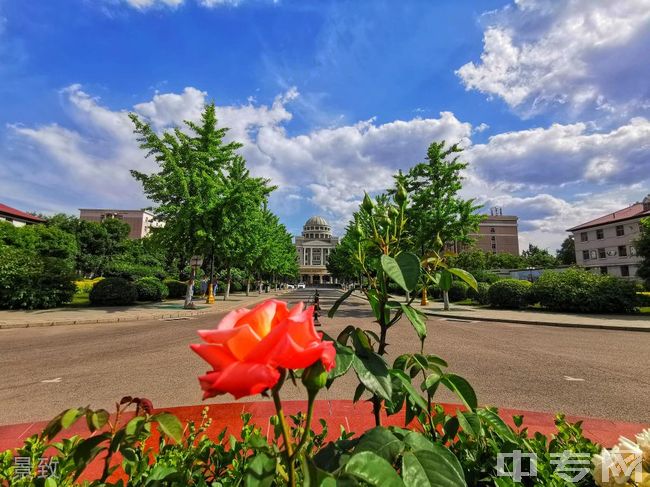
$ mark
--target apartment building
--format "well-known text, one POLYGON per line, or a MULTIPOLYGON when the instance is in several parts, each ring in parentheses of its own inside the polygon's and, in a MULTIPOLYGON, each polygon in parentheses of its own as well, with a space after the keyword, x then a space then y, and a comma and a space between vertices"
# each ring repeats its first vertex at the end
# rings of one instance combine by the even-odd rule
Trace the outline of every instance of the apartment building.
POLYGON ((22 211, 0 203, 0 220, 9 222, 14 226, 19 227, 32 224, 43 223, 44 220, 31 214, 22 211))
POLYGON ((576 260, 579 265, 595 272, 626 278, 635 278, 641 259, 636 253, 634 242, 640 235, 640 219, 650 216, 650 193, 642 202, 638 202, 628 207, 571 228, 566 230, 573 233, 576 251, 576 260))
POLYGON ((108 218, 114 218, 119 219, 128 224, 130 228, 129 238, 134 239, 143 238, 149 234, 151 228, 160 225, 154 219, 154 214, 145 210, 128 210, 106 209, 80 209, 80 219, 88 221, 100 222, 108 218))

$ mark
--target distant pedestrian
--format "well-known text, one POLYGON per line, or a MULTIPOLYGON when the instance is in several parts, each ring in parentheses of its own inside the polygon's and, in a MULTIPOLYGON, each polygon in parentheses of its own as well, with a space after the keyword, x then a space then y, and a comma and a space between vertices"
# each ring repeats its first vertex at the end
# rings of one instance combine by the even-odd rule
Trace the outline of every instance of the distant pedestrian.
POLYGON ((217 279, 214 279, 213 284, 213 294, 216 298, 218 290, 218 286, 217 279))
POLYGON ((201 296, 204 297, 207 295, 208 283, 208 278, 204 276, 201 280, 200 285, 201 296))

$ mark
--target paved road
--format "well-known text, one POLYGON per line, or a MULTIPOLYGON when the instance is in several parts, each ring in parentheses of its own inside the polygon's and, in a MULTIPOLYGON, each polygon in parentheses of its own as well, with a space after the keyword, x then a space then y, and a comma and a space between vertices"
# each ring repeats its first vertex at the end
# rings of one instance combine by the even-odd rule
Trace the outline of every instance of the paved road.
MULTIPOLYGON (((642 422, 650 421, 647 393, 650 387, 650 334, 634 332, 587 330, 509 324, 456 322, 430 318, 428 322, 429 334, 425 347, 426 352, 435 353, 447 359, 451 370, 467 378, 475 387, 481 404, 550 412, 563 411, 569 414, 642 422)), ((195 330, 216 325, 221 315, 216 314, 184 320, 158 320, 120 323, 0 330, 0 424, 48 419, 67 407, 86 405, 109 408, 124 394, 149 397, 158 408, 200 403, 200 394, 196 378, 206 370, 206 365, 189 350, 188 344, 197 341, 195 330)), ((354 298, 340 308, 336 320, 322 319, 324 330, 334 336, 348 324, 373 327, 365 300, 354 298)), ((406 321, 391 329, 389 353, 391 357, 418 348, 418 340, 406 321)), ((346 376, 320 398, 347 399, 352 397, 356 382, 355 376, 346 376)), ((284 296, 291 301, 310 299, 312 290, 298 290, 284 296)), ((321 291, 321 301, 325 310, 340 293, 336 291, 321 291)), ((287 389, 286 399, 303 399, 301 390, 287 389)), ((448 401, 453 397, 441 394, 439 400, 448 401)), ((221 397, 218 401, 229 402, 231 397, 221 397)))

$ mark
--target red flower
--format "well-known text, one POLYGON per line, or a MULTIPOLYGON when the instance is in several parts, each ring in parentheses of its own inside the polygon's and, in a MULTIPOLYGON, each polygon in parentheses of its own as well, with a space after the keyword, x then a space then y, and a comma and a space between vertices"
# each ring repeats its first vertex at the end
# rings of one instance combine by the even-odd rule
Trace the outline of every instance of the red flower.
POLYGON ((331 342, 322 340, 322 334, 316 332, 313 321, 313 306, 303 310, 303 304, 299 303, 290 310, 285 302, 274 300, 268 300, 252 309, 240 309, 228 313, 214 330, 198 330, 200 337, 207 343, 190 345, 192 349, 212 366, 213 370, 199 377, 204 399, 220 394, 230 393, 236 398, 259 393, 274 386, 281 377, 278 368, 293 369, 304 369, 320 359, 328 372, 335 364, 335 349, 331 342))

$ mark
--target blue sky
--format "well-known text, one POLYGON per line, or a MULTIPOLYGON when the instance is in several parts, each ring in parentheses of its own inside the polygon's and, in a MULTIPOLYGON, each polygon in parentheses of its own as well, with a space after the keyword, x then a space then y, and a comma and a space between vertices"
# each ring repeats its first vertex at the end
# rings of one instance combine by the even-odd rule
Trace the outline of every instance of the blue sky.
POLYGON ((391 183, 391 173, 420 161, 429 142, 440 139, 463 143, 469 163, 464 194, 521 216, 522 246, 530 241, 555 250, 569 226, 632 203, 650 192, 650 96, 648 63, 641 61, 650 39, 650 0, 602 1, 585 0, 447 1, 149 0, 52 0, 37 2, 0 1, 0 201, 27 211, 75 213, 79 207, 140 207, 148 205, 128 169, 153 170, 134 142, 126 112, 135 111, 161 130, 198 116, 204 102, 215 100, 221 121, 232 128, 231 136, 246 143, 243 151, 254 173, 268 177, 281 187, 272 199, 273 208, 294 233, 311 214, 323 214, 340 232, 365 190, 380 191, 391 183))

